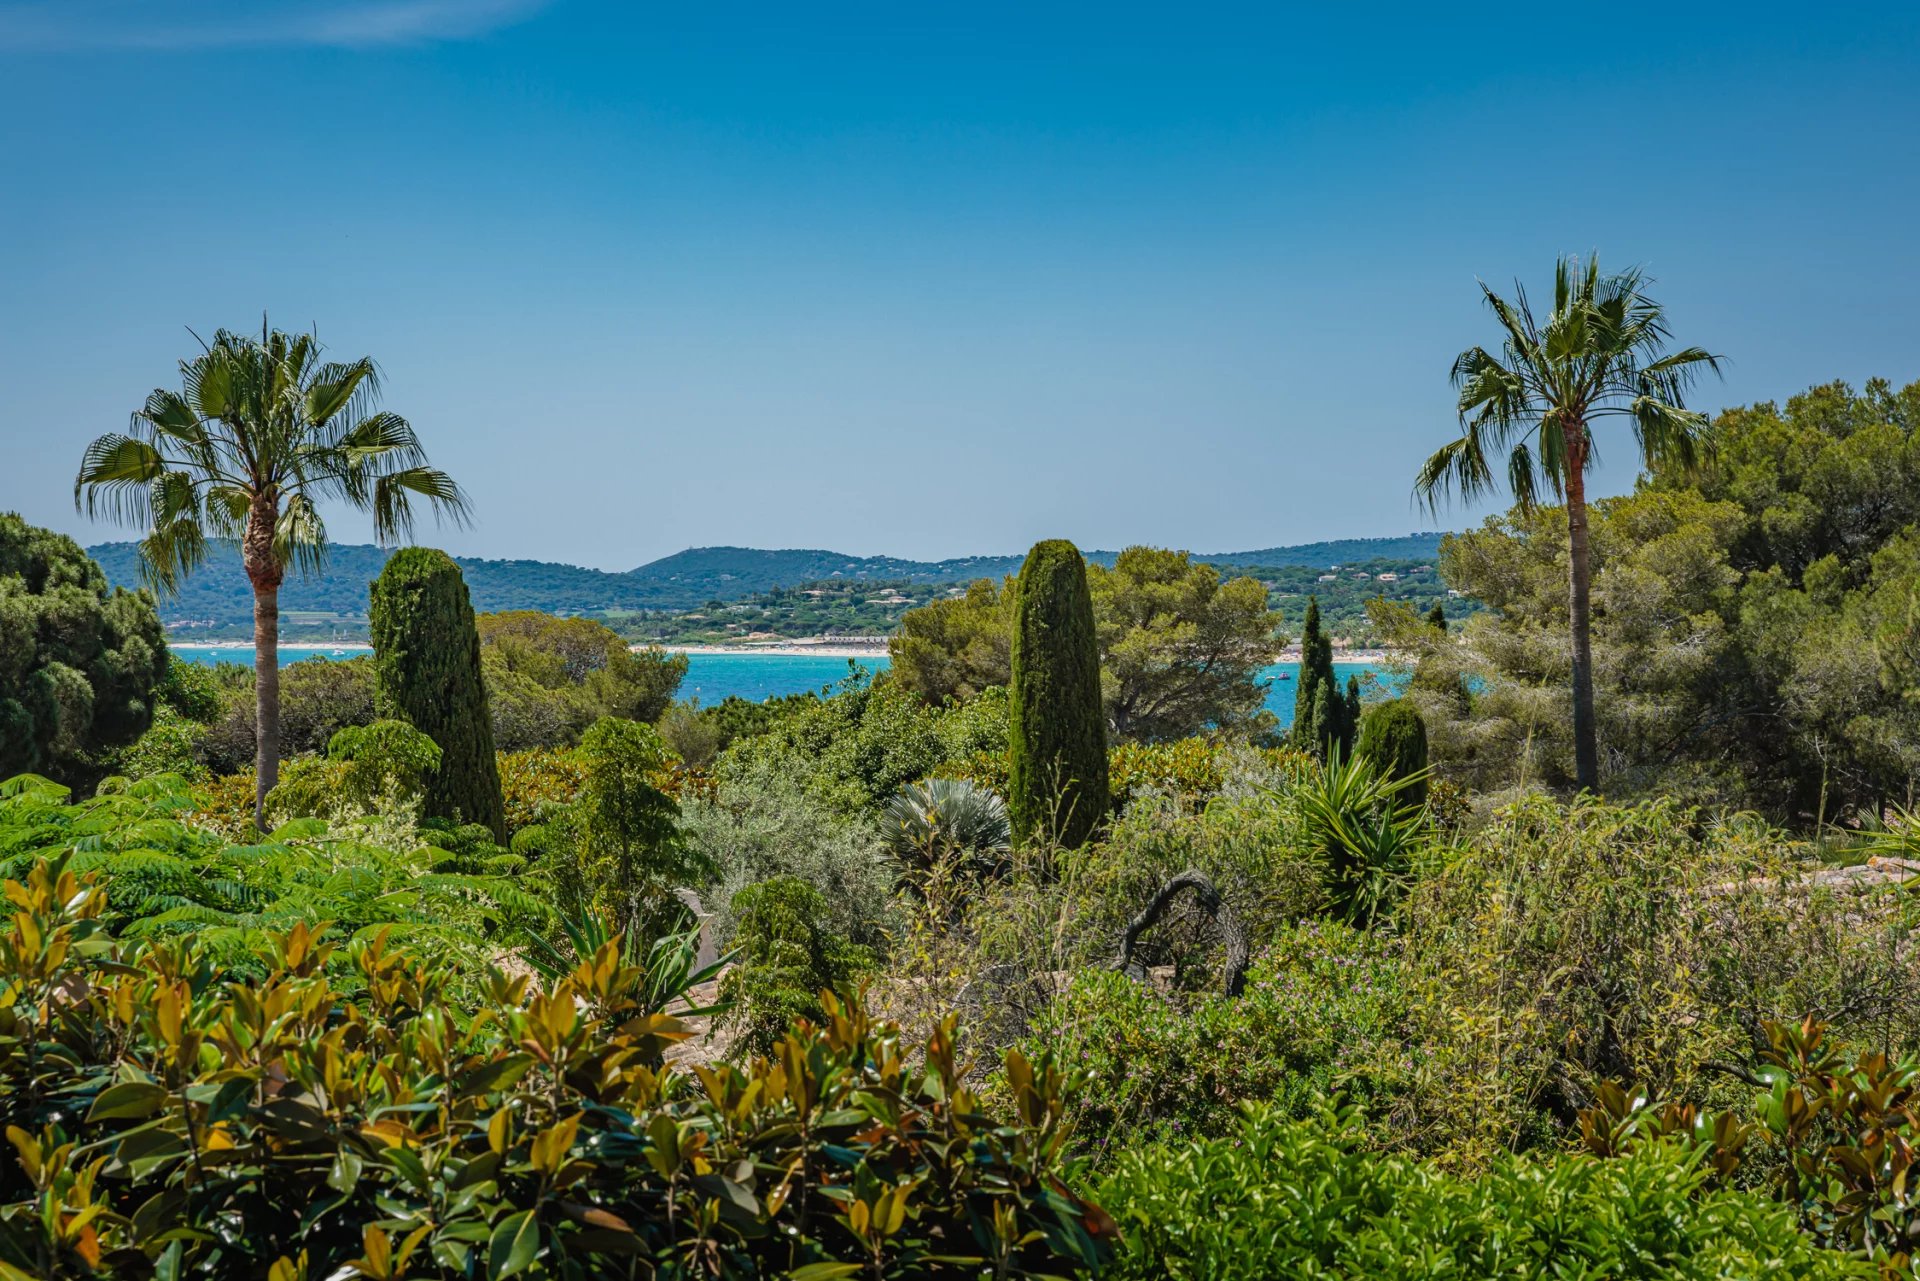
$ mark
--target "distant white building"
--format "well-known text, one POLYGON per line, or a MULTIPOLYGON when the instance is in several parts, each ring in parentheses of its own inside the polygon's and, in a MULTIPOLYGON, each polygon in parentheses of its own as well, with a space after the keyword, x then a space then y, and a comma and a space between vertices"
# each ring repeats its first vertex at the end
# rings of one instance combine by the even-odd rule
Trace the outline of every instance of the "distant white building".
POLYGON ((1370 579, 1370 574, 1363 572, 1356 572, 1351 575, 1351 579, 1358 581, 1370 579))
POLYGON ((1337 581, 1338 575, 1334 573, 1328 573, 1318 576, 1317 582, 1326 582, 1337 581))
POLYGON ((1399 575, 1393 572, 1385 572, 1378 575, 1376 581, 1385 582, 1391 582, 1398 581, 1399 575))

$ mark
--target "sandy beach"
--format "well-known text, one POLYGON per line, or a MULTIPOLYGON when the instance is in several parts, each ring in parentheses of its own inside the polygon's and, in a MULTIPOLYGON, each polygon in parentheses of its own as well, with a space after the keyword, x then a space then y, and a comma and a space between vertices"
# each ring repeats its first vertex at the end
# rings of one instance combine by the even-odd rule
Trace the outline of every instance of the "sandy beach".
MULTIPOLYGON (((797 638, 784 640, 721 645, 671 644, 659 647, 669 652, 696 655, 776 655, 863 659, 887 657, 887 644, 813 638, 797 638)), ((286 641, 280 647, 286 649, 324 649, 358 653, 372 653, 372 645, 362 642, 314 641, 286 641)), ((1390 654, 1374 649, 1335 649, 1334 662, 1345 664, 1381 664, 1392 660, 1390 654)), ((251 651, 252 641, 225 640, 201 642, 173 642, 169 648, 188 650, 225 651, 251 651)), ((1272 661, 1277 664, 1299 663, 1299 649, 1288 649, 1276 655, 1272 661)), ((637 653, 653 646, 633 643, 628 648, 637 653)))
MULTIPOLYGON (((883 643, 878 644, 804 639, 722 645, 666 645, 661 647, 670 652, 694 655, 801 655, 810 657, 868 659, 888 656, 888 647, 883 643)), ((629 648, 637 652, 651 647, 637 643, 629 648)))

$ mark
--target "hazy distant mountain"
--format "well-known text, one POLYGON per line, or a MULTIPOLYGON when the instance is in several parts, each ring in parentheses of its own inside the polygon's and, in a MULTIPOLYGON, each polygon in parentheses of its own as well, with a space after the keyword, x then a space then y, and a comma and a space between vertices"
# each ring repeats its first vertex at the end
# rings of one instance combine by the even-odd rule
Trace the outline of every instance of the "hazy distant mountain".
MULTIPOLYGON (((885 557, 863 557, 823 550, 773 550, 713 546, 682 551, 621 574, 550 562, 459 557, 476 609, 484 612, 527 607, 566 615, 691 610, 712 601, 731 601, 780 588, 832 579, 949 582, 1014 574, 1022 561, 1019 555, 970 557, 931 562, 885 557)), ((281 591, 281 608, 289 623, 350 628, 363 625, 369 583, 380 571, 389 552, 370 545, 333 545, 325 572, 313 577, 290 576, 281 591)), ((1415 559, 1436 556, 1441 534, 1419 533, 1399 537, 1343 540, 1199 557, 1225 567, 1357 564, 1372 559, 1415 559)), ((250 627, 252 595, 237 554, 219 551, 187 580, 179 595, 162 603, 164 619, 211 622, 216 628, 250 627)), ((113 583, 134 586, 140 581, 135 544, 121 541, 88 548, 113 583)), ((1095 551, 1088 559, 1111 565, 1116 553, 1095 551)))

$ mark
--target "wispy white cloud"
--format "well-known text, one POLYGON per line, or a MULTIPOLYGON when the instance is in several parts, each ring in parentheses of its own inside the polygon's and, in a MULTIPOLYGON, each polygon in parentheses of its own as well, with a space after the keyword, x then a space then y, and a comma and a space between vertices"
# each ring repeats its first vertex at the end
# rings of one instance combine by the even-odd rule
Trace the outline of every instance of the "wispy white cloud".
POLYGON ((549 5, 553 0, 310 0, 257 0, 249 4, 227 0, 42 0, 26 3, 0 1, 0 50, 33 51, 108 49, 192 50, 250 46, 317 46, 356 48, 422 44, 476 38, 523 20, 549 5))

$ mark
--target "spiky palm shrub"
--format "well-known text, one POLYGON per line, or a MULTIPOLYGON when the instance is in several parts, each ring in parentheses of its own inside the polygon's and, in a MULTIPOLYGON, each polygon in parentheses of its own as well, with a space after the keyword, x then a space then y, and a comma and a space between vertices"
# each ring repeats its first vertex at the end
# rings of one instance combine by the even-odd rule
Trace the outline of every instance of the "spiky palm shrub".
POLYGON ((428 816, 484 825, 505 841, 504 807, 489 709, 481 672, 480 644, 467 588, 458 566, 442 551, 414 546, 395 553, 371 588, 369 623, 376 659, 376 704, 382 716, 405 719, 432 738, 443 752, 439 768, 428 779, 422 808, 428 816))
POLYGON ((1110 802, 1104 713, 1101 695, 1100 661, 1084 560, 1071 542, 1048 539, 1033 546, 1018 577, 1011 659, 1009 810, 1015 842, 1048 838, 1070 848, 1084 843, 1107 812, 1110 802))
POLYGON ((905 786, 888 801, 883 811, 883 829, 889 850, 907 871, 923 873, 949 859, 958 860, 967 871, 989 876, 1004 870, 1011 847, 1011 826, 1005 802, 993 792, 964 779, 931 778, 905 786))
POLYGON ((1425 803, 1427 790, 1428 743, 1424 721, 1409 699, 1395 698, 1369 708, 1361 719, 1354 755, 1370 762, 1375 768, 1392 777, 1409 780, 1405 795, 1409 802, 1416 805, 1425 803))

